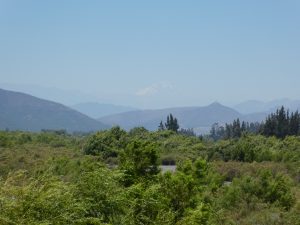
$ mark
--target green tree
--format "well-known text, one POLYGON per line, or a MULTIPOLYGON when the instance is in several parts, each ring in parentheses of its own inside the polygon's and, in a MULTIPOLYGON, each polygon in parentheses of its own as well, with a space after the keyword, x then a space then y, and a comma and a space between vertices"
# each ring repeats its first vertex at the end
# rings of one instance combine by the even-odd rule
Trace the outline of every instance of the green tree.
POLYGON ((158 157, 157 146, 153 143, 145 141, 138 140, 134 140, 126 146, 125 151, 121 154, 120 161, 120 169, 124 171, 125 175, 125 185, 130 185, 136 182, 149 179, 149 177, 155 175, 159 172, 158 161, 158 157))
POLYGON ((202 203, 198 205, 196 209, 190 210, 189 209, 185 216, 182 220, 178 222, 178 225, 207 225, 212 223, 209 223, 210 219, 213 215, 211 207, 209 205, 202 203))
POLYGON ((268 116, 264 124, 263 125, 262 134, 266 136, 275 136, 282 139, 284 138, 288 135, 296 135, 298 134, 299 124, 300 121, 299 116, 297 112, 290 117, 289 111, 287 109, 287 112, 283 106, 281 108, 276 111, 276 113, 273 113, 268 116))
POLYGON ((173 115, 171 114, 167 116, 167 123, 166 121, 165 126, 167 130, 171 130, 177 132, 179 128, 179 126, 177 118, 173 117, 173 115))
POLYGON ((169 204, 171 208, 175 213, 176 216, 175 219, 176 222, 182 219, 184 215, 185 210, 189 208, 194 208, 197 202, 197 198, 195 198, 198 188, 195 180, 192 175, 188 175, 180 171, 173 174, 169 172, 163 174, 160 178, 160 183, 162 188, 161 190, 164 195, 168 198, 170 202, 169 204))
POLYGON ((127 143, 127 133, 119 127, 113 127, 111 130, 98 132, 92 135, 87 141, 83 149, 85 154, 90 155, 99 155, 106 159, 110 157, 117 157, 118 154, 121 149, 124 149, 127 143))
POLYGON ((161 131, 165 130, 165 127, 162 121, 161 121, 158 127, 158 130, 161 131))
POLYGON ((161 186, 158 184, 151 185, 148 187, 140 183, 130 187, 126 193, 126 199, 129 201, 127 213, 124 219, 123 224, 128 225, 174 225, 174 220, 175 214, 169 206, 169 200, 164 194, 161 190, 161 186))
POLYGON ((85 217, 90 218, 99 218, 102 222, 107 223, 112 223, 114 224, 121 220, 121 218, 124 214, 126 200, 122 196, 122 191, 121 186, 119 182, 120 174, 113 171, 104 167, 90 171, 87 171, 80 174, 77 183, 77 191, 76 195, 81 199, 81 202, 84 202, 85 208, 85 217))
POLYGON ((68 224, 74 224, 84 217, 84 205, 79 202, 75 193, 75 189, 74 185, 69 185, 61 181, 57 178, 49 175, 46 175, 35 178, 31 178, 27 177, 26 171, 18 171, 9 175, 5 182, 0 182, 0 220, 1 224, 22 224, 27 225, 50 224, 55 224, 59 225, 68 224))
POLYGON ((300 130, 300 116, 298 111, 294 112, 296 113, 292 113, 290 118, 289 125, 289 132, 290 130, 289 134, 292 135, 298 135, 300 130))

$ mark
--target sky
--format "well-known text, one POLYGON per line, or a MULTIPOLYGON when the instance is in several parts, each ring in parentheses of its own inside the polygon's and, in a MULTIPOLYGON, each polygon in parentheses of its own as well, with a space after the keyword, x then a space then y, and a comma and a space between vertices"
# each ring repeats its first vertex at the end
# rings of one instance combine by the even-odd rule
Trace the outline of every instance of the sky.
POLYGON ((230 0, 190 1, 165 0, 137 1, 130 0, 103 1, 53 0, 49 1, 31 0, 0 0, 0 89, 14 85, 59 90, 79 95, 90 96, 90 101, 127 105, 142 108, 159 108, 175 106, 194 106, 205 105, 215 101, 227 104, 233 104, 252 99, 262 100, 266 101, 281 98, 300 99, 300 0, 254 0, 250 1, 230 0))

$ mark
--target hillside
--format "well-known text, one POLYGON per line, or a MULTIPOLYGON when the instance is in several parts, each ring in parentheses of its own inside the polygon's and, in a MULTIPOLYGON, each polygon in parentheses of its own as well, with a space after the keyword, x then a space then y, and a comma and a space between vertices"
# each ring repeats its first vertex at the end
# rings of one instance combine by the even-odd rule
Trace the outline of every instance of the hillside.
POLYGON ((27 94, 0 89, 0 129, 20 130, 37 131, 44 129, 65 129, 68 131, 86 131, 101 130, 107 128, 107 126, 98 121, 67 107, 61 104, 37 98, 27 94))

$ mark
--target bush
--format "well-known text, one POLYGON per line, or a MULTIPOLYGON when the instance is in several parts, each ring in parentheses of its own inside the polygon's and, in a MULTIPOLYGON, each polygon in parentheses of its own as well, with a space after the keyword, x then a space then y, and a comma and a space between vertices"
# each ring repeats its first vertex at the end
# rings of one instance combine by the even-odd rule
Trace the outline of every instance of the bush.
POLYGON ((105 159, 111 157, 117 157, 121 149, 124 149, 127 143, 127 136, 126 132, 122 130, 118 127, 115 127, 108 131, 106 131, 98 132, 90 137, 89 138, 86 143, 83 149, 85 154, 90 155, 99 155, 103 157, 105 159))
POLYGON ((124 171, 125 175, 125 182, 127 186, 141 180, 142 179, 145 180, 152 176, 157 174, 159 172, 158 163, 158 157, 157 146, 154 144, 146 141, 134 140, 128 144, 125 150, 121 155, 120 162, 120 169, 124 171))
POLYGON ((291 183, 287 177, 280 174, 276 175, 272 175, 269 171, 260 171, 256 177, 246 176, 239 178, 235 178, 230 186, 226 187, 223 200, 223 203, 226 208, 231 207, 235 207, 242 202, 244 202, 248 205, 251 203, 253 203, 261 201, 265 203, 270 203, 288 210, 292 207, 295 202, 295 197, 291 189, 291 183))
POLYGON ((83 206, 77 200, 74 190, 74 186, 66 184, 56 178, 51 176, 39 177, 36 179, 28 179, 25 171, 19 171, 9 175, 5 182, 0 182, 0 204, 1 208, 0 213, 0 218, 10 224, 22 224, 27 225, 36 224, 75 224, 77 219, 82 218, 84 211, 83 206))

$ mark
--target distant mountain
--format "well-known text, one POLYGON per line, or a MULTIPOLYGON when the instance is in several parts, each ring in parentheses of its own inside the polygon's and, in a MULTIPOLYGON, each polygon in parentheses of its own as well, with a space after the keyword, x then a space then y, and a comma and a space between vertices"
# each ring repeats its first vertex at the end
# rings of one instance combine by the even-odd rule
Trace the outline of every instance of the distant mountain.
POLYGON ((248 100, 250 101, 246 101, 234 106, 233 108, 239 112, 243 114, 247 114, 261 112, 265 112, 269 110, 269 106, 266 106, 266 104, 264 102, 255 100, 248 100))
POLYGON ((271 112, 257 112, 259 113, 254 113, 242 115, 240 118, 241 121, 254 122, 263 122, 269 114, 271 112))
POLYGON ((0 129, 23 130, 34 131, 38 131, 42 129, 65 129, 68 131, 88 131, 101 130, 108 127, 104 124, 85 115, 58 103, 37 98, 27 94, 0 89, 0 129))
POLYGON ((94 102, 89 102, 85 103, 82 103, 71 106, 71 108, 72 108, 95 119, 98 118, 114 114, 116 114, 131 111, 137 110, 137 109, 132 107, 126 106, 122 106, 110 104, 102 104, 94 102))
POLYGON ((277 100, 269 101, 270 102, 265 102, 254 100, 246 101, 234 106, 233 108, 239 112, 243 114, 250 114, 255 113, 268 112, 266 113, 277 111, 275 110, 282 106, 292 111, 299 110, 300 108, 300 100, 280 99, 277 100))
POLYGON ((65 105, 74 105, 83 102, 94 101, 98 101, 102 100, 90 94, 85 93, 78 90, 66 90, 54 87, 41 86, 32 84, 20 84, 4 83, 0 83, 0 86, 2 89, 14 91, 25 93, 39 98, 46 99, 51 101, 58 102, 65 105))
POLYGON ((158 126, 160 121, 165 121, 168 114, 172 113, 179 121, 181 127, 188 128, 195 128, 198 130, 206 131, 210 128, 213 123, 218 122, 222 124, 225 123, 232 122, 234 119, 243 117, 244 116, 233 109, 222 105, 218 103, 214 103, 204 107, 188 107, 172 108, 156 110, 141 110, 117 114, 116 115, 106 116, 99 119, 102 123, 113 125, 119 125, 126 129, 130 129, 137 126, 143 126, 150 130, 156 130, 158 126))

